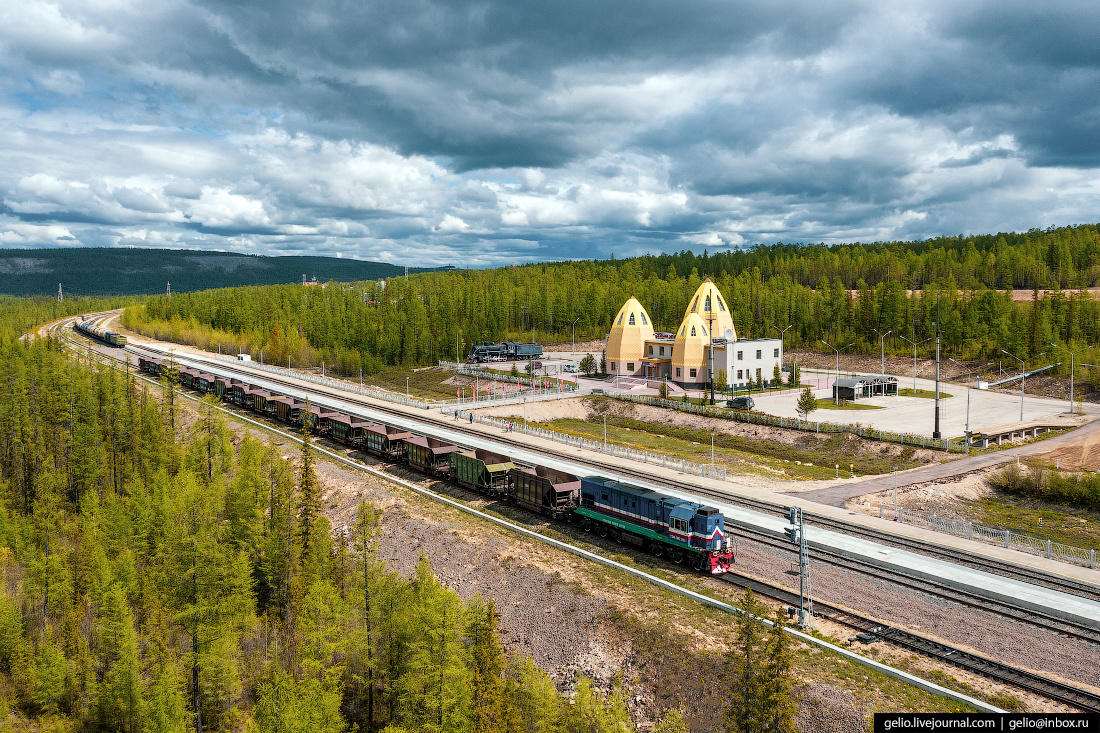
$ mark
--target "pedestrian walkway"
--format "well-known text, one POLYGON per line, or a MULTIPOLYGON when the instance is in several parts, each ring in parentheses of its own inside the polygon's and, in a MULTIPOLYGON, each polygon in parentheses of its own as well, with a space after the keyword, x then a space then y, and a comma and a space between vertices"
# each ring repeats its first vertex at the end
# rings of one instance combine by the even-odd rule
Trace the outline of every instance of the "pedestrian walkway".
MULTIPOLYGON (((902 487, 947 478, 956 477, 1016 460, 1017 456, 1024 456, 1047 452, 1059 447, 1082 440, 1100 431, 1100 419, 1093 419, 1081 428, 1044 440, 992 453, 979 454, 953 461, 929 465, 896 474, 897 486, 902 487)), ((849 499, 888 490, 894 488, 895 474, 887 474, 836 485, 792 495, 805 500, 842 508, 849 499)))

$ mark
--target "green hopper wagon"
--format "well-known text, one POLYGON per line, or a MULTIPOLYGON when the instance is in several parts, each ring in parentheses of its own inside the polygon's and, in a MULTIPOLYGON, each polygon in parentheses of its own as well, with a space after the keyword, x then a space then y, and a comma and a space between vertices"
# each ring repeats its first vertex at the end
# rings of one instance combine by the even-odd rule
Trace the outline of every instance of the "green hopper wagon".
POLYGON ((508 473, 514 466, 510 458, 482 449, 468 452, 455 452, 450 454, 450 469, 452 478, 460 484, 493 496, 505 494, 509 484, 508 473))

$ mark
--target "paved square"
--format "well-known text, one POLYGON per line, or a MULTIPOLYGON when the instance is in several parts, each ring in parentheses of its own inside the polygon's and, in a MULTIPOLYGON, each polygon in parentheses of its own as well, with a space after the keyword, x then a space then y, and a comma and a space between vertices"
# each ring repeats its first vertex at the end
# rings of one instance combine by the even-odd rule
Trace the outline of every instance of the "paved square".
MULTIPOLYGON (((859 399, 857 404, 880 406, 886 409, 868 410, 837 410, 819 409, 810 416, 810 420, 871 426, 881 430, 931 436, 934 429, 934 399, 890 396, 859 399)), ((1020 421, 1020 396, 989 391, 970 389, 969 428, 975 433, 994 427, 1020 421)), ((958 438, 964 435, 967 421, 967 387, 961 384, 941 382, 940 390, 953 396, 940 401, 941 435, 946 438, 958 438)), ((1024 399, 1024 421, 1041 420, 1068 413, 1068 400, 1055 400, 1026 395, 1024 399)), ((796 418, 797 393, 787 393, 776 395, 753 395, 756 410, 773 415, 796 418)), ((832 375, 803 370, 803 383, 821 386, 814 391, 819 400, 831 400, 832 375)), ((917 389, 933 390, 936 384, 931 380, 917 379, 917 389)), ((899 378, 901 389, 912 388, 912 376, 899 378)))

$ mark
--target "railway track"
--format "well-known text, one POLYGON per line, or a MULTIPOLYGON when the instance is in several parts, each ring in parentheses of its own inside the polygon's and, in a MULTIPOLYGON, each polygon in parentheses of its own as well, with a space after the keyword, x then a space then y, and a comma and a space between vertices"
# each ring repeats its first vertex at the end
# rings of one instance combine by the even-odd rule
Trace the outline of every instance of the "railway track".
MULTIPOLYGON (((1059 682, 1029 671, 1003 664, 992 659, 927 638, 830 604, 814 601, 814 615, 846 626, 869 637, 868 642, 879 640, 985 677, 1009 684, 1041 696, 1089 712, 1100 712, 1100 696, 1092 692, 1059 682)), ((740 587, 751 588, 753 592, 795 607, 800 603, 798 595, 786 589, 738 574, 728 573, 722 579, 740 587)))
MULTIPOLYGON (((1100 602, 1100 587, 1074 579, 953 548, 942 547, 807 511, 807 520, 815 526, 874 541, 878 543, 934 557, 983 571, 1023 581, 1100 602)), ((669 488, 740 506, 774 516, 783 516, 786 512, 782 505, 765 500, 742 496, 655 475, 644 470, 616 465, 616 472, 669 488)), ((410 417, 409 413, 362 399, 352 394, 339 395, 341 401, 406 419, 410 417)), ((260 378, 289 388, 330 397, 334 396, 311 385, 288 381, 277 374, 264 372, 260 378)), ((462 424, 428 416, 414 416, 414 419, 480 438, 485 435, 462 424)), ((607 466, 597 460, 570 454, 567 460, 589 466, 597 470, 607 470, 607 466)), ((226 363, 218 363, 219 368, 243 377, 255 378, 257 373, 226 363)), ((530 445, 504 434, 493 438, 495 442, 529 450, 530 445)), ((163 351, 131 344, 125 349, 136 356, 142 349, 164 357, 163 351)))
MULTIPOLYGON (((816 615, 844 625, 866 635, 954 666, 1083 710, 1100 712, 1100 695, 1052 680, 1029 671, 1018 668, 888 625, 876 620, 830 604, 815 601, 814 608, 816 615)), ((790 605, 797 605, 798 596, 788 590, 740 575, 732 573, 722 576, 724 580, 790 605)), ((844 563, 865 574, 868 570, 862 564, 840 556, 829 559, 839 564, 844 563)), ((946 591, 927 581, 918 581, 930 588, 933 593, 942 597, 946 591)), ((778 547, 786 547, 781 540, 765 537, 767 541, 778 547)), ((454 429, 455 425, 439 420, 433 421, 454 429)), ((290 385, 290 383, 276 379, 270 381, 290 385)), ((404 415, 397 410, 381 410, 404 415)), ((237 370, 230 370, 242 374, 249 373, 237 370)), ((519 445, 518 441, 503 441, 519 445)), ((890 582, 896 583, 896 578, 889 578, 890 582)), ((879 571, 883 577, 888 574, 884 571, 879 571)), ((373 409, 375 405, 363 402, 373 409)), ((349 399, 353 403, 359 400, 349 399)))

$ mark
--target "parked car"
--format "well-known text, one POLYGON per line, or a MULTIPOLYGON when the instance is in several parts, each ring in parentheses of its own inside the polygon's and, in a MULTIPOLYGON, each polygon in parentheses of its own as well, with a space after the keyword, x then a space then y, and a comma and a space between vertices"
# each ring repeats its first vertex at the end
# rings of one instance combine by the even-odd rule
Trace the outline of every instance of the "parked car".
POLYGON ((751 411, 754 407, 754 401, 751 397, 745 396, 736 397, 727 401, 727 407, 739 410, 751 411))
POLYGON ((573 364, 567 364, 563 367, 563 371, 569 373, 578 373, 578 367, 573 364))
POLYGON ((535 361, 534 364, 534 369, 539 370, 537 369, 542 369, 543 365, 541 361, 535 361))

